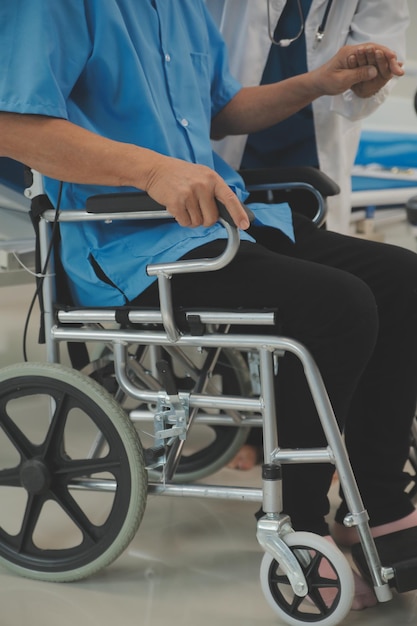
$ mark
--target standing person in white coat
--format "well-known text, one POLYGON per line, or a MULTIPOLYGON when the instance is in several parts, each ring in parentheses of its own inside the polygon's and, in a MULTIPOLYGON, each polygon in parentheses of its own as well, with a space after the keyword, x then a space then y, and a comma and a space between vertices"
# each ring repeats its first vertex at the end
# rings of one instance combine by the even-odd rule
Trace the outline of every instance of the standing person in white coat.
MULTIPOLYGON (((327 61, 341 46, 375 40, 395 50, 400 60, 405 60, 405 33, 410 20, 406 0, 353 0, 346 1, 334 0, 206 0, 207 5, 220 28, 229 48, 231 72, 245 85, 256 85, 262 82, 274 82, 295 73, 313 70, 327 61)), ((277 127, 275 135, 270 132, 249 136, 230 137, 215 144, 215 150, 236 169, 288 165, 312 165, 318 167, 339 184, 342 193, 328 200, 329 211, 326 225, 329 229, 344 233, 349 233, 350 212, 351 172, 359 141, 362 119, 374 112, 387 97, 395 83, 395 79, 387 82, 378 76, 373 86, 367 85, 372 92, 363 93, 354 87, 341 95, 321 97, 291 120, 277 127)))

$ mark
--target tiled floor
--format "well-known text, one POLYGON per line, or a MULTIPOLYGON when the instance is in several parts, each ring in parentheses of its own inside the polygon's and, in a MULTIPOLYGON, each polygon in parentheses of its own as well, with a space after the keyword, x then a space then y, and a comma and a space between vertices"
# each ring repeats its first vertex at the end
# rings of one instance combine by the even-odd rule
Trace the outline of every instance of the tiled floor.
MULTIPOLYGON (((262 593, 259 581, 259 570, 262 554, 255 537, 254 503, 185 498, 158 497, 150 496, 140 529, 124 553, 114 563, 90 578, 76 583, 53 583, 34 581, 17 576, 0 565, 0 626, 56 626, 110 626, 116 625, 164 626, 168 623, 186 626, 230 626, 277 625, 281 623, 269 607, 262 593)), ((33 289, 32 283, 25 286, 3 287, 0 291, 0 366, 22 360, 21 347, 24 320, 33 289)), ((417 623, 417 591, 395 596, 389 603, 361 612, 351 612, 343 623, 347 625, 374 626, 410 625, 417 623)), ((246 473, 223 469, 209 480, 226 484, 259 485, 259 468, 246 473)), ((391 225, 385 229, 387 240, 414 248, 414 238, 405 223, 391 225)), ((30 360, 43 359, 43 350, 36 345, 37 317, 36 311, 29 329, 28 353, 30 360)), ((0 502, 0 519, 11 503, 7 500, 0 502)))

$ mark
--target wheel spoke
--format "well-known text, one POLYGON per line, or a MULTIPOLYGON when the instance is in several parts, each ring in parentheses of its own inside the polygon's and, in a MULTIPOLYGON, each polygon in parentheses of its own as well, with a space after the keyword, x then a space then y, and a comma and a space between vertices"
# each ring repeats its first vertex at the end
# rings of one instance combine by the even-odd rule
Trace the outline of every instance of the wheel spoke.
POLYGON ((322 589, 339 589, 340 585, 338 580, 323 576, 320 573, 320 567, 323 562, 324 561, 328 563, 328 559, 317 551, 305 571, 306 578, 309 582, 309 597, 319 611, 321 615, 326 615, 329 611, 330 607, 326 603, 321 592, 322 589))
POLYGON ((271 575, 271 582, 272 582, 278 585, 286 585, 290 586, 290 582, 288 578, 285 574, 279 575, 281 574, 275 573, 277 574, 271 575))
POLYGON ((18 487, 21 485, 20 478, 19 469, 15 467, 15 468, 0 470, 0 486, 9 487, 18 487))
POLYGON ((81 532, 83 536, 83 546, 85 543, 94 544, 101 538, 103 534, 100 528, 93 525, 84 512, 66 488, 59 491, 55 490, 53 499, 62 509, 81 532))
POLYGON ((33 534, 45 501, 45 497, 42 495, 29 495, 27 501, 20 532, 18 536, 18 552, 27 552, 31 553, 33 548, 33 534))
POLYGON ((312 586, 320 588, 334 588, 339 586, 337 579, 322 576, 320 573, 320 567, 323 561, 323 560, 328 563, 328 559, 321 554, 317 552, 310 564, 306 569, 305 576, 312 579, 312 586))
POLYGON ((58 393, 53 396, 56 404, 50 423, 44 444, 44 458, 55 455, 56 450, 61 450, 64 436, 64 431, 66 426, 68 413, 71 406, 70 402, 71 398, 65 393, 58 393))
POLYGON ((317 588, 313 589, 310 589, 308 596, 311 601, 314 605, 319 611, 321 615, 325 615, 329 612, 329 608, 325 602, 324 601, 322 596, 317 588))
POLYGON ((297 615, 299 612, 299 608, 305 599, 304 597, 295 595, 294 593, 293 601, 289 607, 289 613, 293 615, 297 615))
POLYGON ((0 413, 0 426, 3 430, 5 434, 23 459, 28 459, 33 456, 35 447, 32 444, 9 416, 6 409, 7 402, 3 401, 1 404, 0 413))
POLYGON ((98 458, 75 460, 64 460, 63 464, 55 470, 55 476, 66 476, 68 482, 70 478, 90 476, 93 474, 108 472, 116 476, 121 467, 121 460, 119 459, 106 457, 104 458, 98 458))

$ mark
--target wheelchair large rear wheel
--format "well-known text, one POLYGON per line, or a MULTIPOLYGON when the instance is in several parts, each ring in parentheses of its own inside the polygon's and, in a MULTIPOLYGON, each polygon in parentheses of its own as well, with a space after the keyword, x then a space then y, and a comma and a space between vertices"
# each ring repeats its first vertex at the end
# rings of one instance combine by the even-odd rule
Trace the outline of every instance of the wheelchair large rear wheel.
POLYGON ((123 409, 100 385, 78 372, 62 366, 42 363, 26 363, 3 368, 0 374, 0 562, 13 571, 25 576, 48 581, 67 581, 81 579, 94 573, 114 561, 128 545, 139 527, 145 508, 147 493, 147 478, 141 445, 136 432, 123 409), (105 442, 97 456, 90 454, 98 437, 105 442))

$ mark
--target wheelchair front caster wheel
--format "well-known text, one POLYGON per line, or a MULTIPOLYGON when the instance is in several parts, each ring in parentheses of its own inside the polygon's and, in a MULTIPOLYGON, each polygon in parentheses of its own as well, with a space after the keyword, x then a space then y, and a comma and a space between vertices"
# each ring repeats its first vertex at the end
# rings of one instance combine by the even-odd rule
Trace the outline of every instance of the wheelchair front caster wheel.
POLYGON ((62 366, 43 363, 25 363, 0 369, 0 441, 2 454, 0 460, 0 562, 16 573, 32 578, 49 581, 68 581, 80 579, 92 574, 114 561, 129 544, 137 530, 144 512, 147 495, 147 478, 141 445, 134 428, 123 409, 100 385, 78 372, 62 366), (98 438, 103 443, 99 453, 91 453, 98 438))
POLYGON ((338 548, 322 537, 308 532, 296 532, 285 535, 285 541, 301 565, 308 587, 308 594, 304 597, 297 596, 293 590, 289 581, 280 564, 270 554, 266 553, 262 561, 260 574, 262 590, 269 604, 278 616, 287 624, 298 626, 303 623, 318 623, 322 626, 335 626, 341 622, 350 610, 354 593, 354 585, 353 574, 349 564, 338 548))

